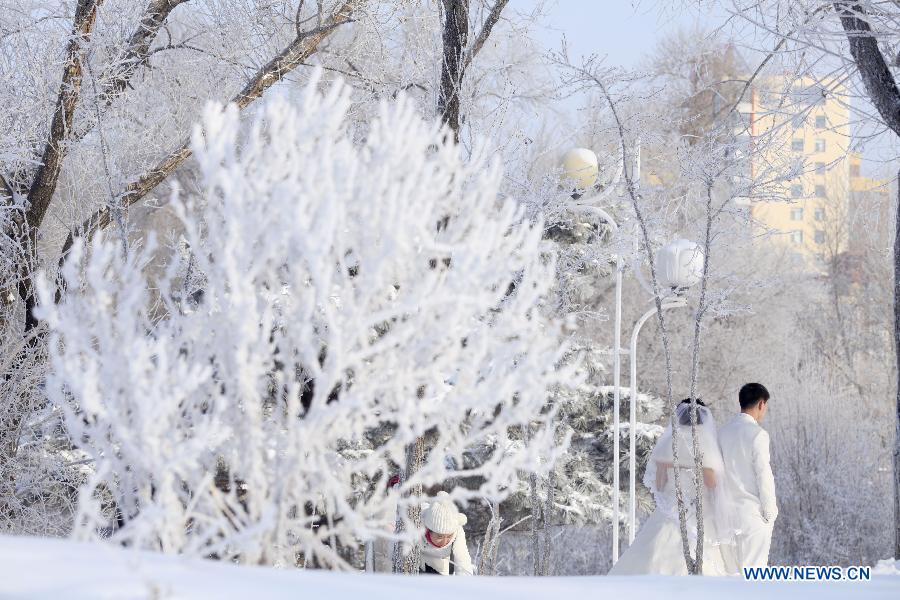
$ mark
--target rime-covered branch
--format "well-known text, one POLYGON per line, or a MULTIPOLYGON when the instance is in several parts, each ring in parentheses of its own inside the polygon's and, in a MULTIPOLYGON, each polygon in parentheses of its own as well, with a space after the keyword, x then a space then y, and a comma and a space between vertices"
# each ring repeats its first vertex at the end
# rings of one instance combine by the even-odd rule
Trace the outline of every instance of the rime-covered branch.
POLYGON ((65 141, 72 129, 74 113, 81 92, 82 74, 83 46, 89 42, 99 9, 104 0, 79 0, 74 17, 72 36, 67 46, 64 67, 54 114, 52 120, 40 163, 28 192, 28 209, 26 217, 31 236, 35 236, 49 207, 56 188, 63 160, 66 152, 65 141))
MULTIPOLYGON (((336 12, 329 17, 324 25, 297 37, 285 49, 262 68, 231 101, 240 109, 244 109, 287 74, 314 54, 323 40, 339 26, 349 22, 352 14, 365 0, 346 0, 336 12)), ((153 168, 131 183, 119 195, 121 208, 126 208, 140 201, 170 175, 191 156, 190 143, 186 141, 156 164, 153 168)), ((64 263, 76 238, 86 236, 89 241, 96 232, 108 226, 112 217, 112 207, 106 204, 84 220, 81 225, 69 233, 61 251, 60 264, 64 263)))
POLYGON ((137 28, 128 41, 126 46, 116 62, 118 69, 104 84, 100 101, 108 104, 124 91, 129 82, 138 69, 145 64, 151 54, 150 48, 170 13, 179 5, 190 0, 150 0, 140 21, 137 28))

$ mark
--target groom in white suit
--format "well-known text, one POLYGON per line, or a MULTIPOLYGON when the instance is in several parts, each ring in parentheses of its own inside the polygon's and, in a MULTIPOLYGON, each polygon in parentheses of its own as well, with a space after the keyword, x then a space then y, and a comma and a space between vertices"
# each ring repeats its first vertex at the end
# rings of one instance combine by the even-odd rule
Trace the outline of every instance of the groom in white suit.
POLYGON ((742 412, 719 430, 718 437, 724 461, 724 469, 731 493, 736 503, 736 525, 741 532, 737 539, 738 560, 741 567, 767 566, 773 526, 778 513, 776 502, 774 479, 770 464, 769 434, 759 426, 767 411, 769 393, 764 386, 758 383, 748 383, 741 388, 738 396, 742 412))

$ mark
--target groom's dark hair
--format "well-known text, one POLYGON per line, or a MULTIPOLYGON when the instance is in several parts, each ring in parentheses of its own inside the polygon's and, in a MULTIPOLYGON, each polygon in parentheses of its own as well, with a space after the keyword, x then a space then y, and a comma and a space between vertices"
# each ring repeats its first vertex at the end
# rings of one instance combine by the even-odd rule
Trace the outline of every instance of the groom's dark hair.
POLYGON ((761 400, 769 401, 770 395, 768 391, 761 383, 748 383, 741 388, 739 394, 739 401, 741 409, 744 410, 753 407, 761 400))

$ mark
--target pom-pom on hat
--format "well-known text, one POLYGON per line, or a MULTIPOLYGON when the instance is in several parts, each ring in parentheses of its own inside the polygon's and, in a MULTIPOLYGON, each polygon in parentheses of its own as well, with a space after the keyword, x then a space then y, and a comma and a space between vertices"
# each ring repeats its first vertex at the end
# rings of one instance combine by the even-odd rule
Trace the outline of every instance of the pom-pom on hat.
POLYGON ((448 492, 442 491, 437 494, 435 498, 422 512, 422 521, 425 527, 431 531, 440 534, 451 534, 456 532, 460 526, 465 524, 467 520, 466 516, 460 513, 455 504, 450 498, 448 492))

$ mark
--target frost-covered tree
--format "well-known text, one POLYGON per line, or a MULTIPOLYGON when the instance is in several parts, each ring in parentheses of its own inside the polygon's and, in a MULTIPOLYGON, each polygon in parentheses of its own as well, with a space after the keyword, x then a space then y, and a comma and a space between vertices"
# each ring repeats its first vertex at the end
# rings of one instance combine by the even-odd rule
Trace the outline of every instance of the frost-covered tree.
MULTIPOLYGON (((545 410, 548 391, 568 379, 557 367, 564 352, 557 326, 540 308, 553 282, 554 260, 541 238, 542 227, 529 225, 516 201, 497 198, 501 170, 480 150, 465 160, 442 128, 422 120, 405 99, 383 107, 360 141, 345 120, 350 90, 338 84, 322 95, 311 83, 296 106, 280 99, 265 105, 242 136, 236 107, 208 107, 191 143, 202 177, 202 196, 179 203, 188 253, 175 253, 154 307, 141 269, 153 247, 153 240, 126 255, 110 239, 76 247, 63 272, 70 293, 57 305, 50 281, 42 281, 40 315, 50 326, 52 369, 47 394, 64 415, 73 444, 95 461, 89 480, 81 488, 76 534, 172 552, 233 557, 249 563, 293 564, 299 560, 336 568, 348 566, 338 548, 391 534, 393 516, 419 501, 405 494, 412 487, 440 485, 452 477, 478 478, 477 489, 455 488, 454 499, 501 498, 520 472, 543 468, 536 457, 554 453, 553 411, 545 410), (425 461, 396 489, 384 490, 389 474, 408 465, 410 444, 426 438, 425 461), (476 465, 462 459, 475 446, 490 449, 476 465)), ((399 537, 408 542, 419 533, 412 527, 399 537)))
POLYGON ((326 41, 344 28, 372 26, 362 0, 307 2, 303 0, 264 3, 224 0, 69 0, 62 2, 0 0, 0 77, 4 82, 0 120, 0 528, 7 531, 63 531, 67 520, 56 520, 69 502, 68 484, 77 477, 80 458, 63 456, 54 450, 59 439, 45 424, 52 422, 41 386, 35 385, 46 373, 45 328, 34 315, 34 274, 41 268, 53 271, 64 258, 76 237, 89 236, 111 225, 123 245, 141 234, 142 221, 128 208, 169 196, 169 188, 160 185, 182 170, 190 153, 189 130, 206 101, 233 102, 245 109, 274 85, 305 78, 308 65, 326 41))
MULTIPOLYGON (((50 497, 66 505, 68 493, 55 482, 77 478, 80 457, 63 457, 52 449, 59 439, 44 427, 50 421, 42 388, 34 384, 46 372, 45 328, 34 315, 33 273, 42 268, 51 273, 64 260, 76 238, 109 228, 126 247, 154 231, 164 235, 178 224, 166 203, 175 184, 193 193, 199 175, 190 159, 189 129, 206 101, 233 102, 245 112, 253 110, 253 103, 274 86, 292 94, 305 84, 314 65, 323 66, 322 86, 331 78, 344 77, 354 89, 348 118, 363 132, 378 110, 378 101, 402 93, 419 100, 419 110, 428 119, 439 116, 440 65, 443 54, 443 3, 426 0, 375 2, 364 0, 288 0, 262 3, 237 0, 75 0, 62 2, 0 0, 0 72, 5 82, 0 129, 0 407, 0 526, 11 531, 35 530, 38 525, 64 531, 65 523, 35 512, 50 497)), ((527 51, 520 19, 503 12, 507 2, 466 1, 471 34, 465 39, 458 86, 454 88, 467 150, 486 134, 513 121, 503 108, 513 94, 532 97, 532 88, 520 84, 536 80, 517 62, 527 51)), ((521 147, 520 137, 501 133, 495 143, 505 146, 521 147)), ((147 277, 153 281, 160 269, 162 252, 147 265, 147 277)))

